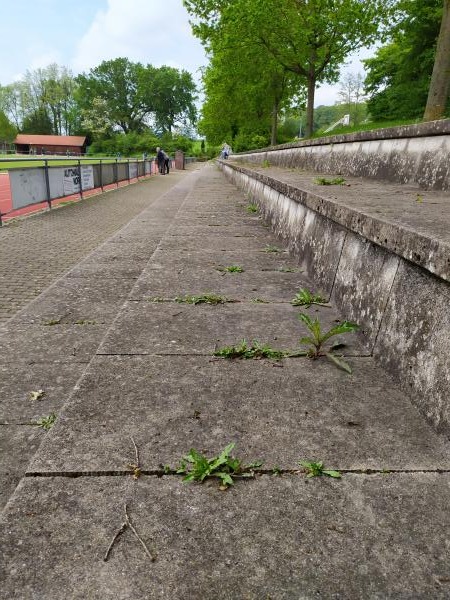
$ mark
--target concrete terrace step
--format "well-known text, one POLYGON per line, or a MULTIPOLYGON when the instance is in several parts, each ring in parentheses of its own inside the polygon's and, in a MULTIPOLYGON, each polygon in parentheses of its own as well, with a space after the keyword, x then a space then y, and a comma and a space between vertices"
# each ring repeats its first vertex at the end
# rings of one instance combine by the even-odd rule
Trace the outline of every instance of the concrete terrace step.
MULTIPOLYGON (((266 245, 282 247, 259 218, 246 210, 247 201, 213 166, 185 177, 182 195, 167 196, 144 212, 90 257, 23 311, 3 334, 3 345, 18 353, 19 338, 56 357, 60 339, 77 329, 103 328, 101 338, 76 380, 62 388, 66 370, 78 357, 62 354, 55 368, 44 373, 40 382, 50 392, 39 402, 58 411, 57 423, 47 432, 26 473, 5 507, 2 519, 2 597, 10 599, 116 599, 188 598, 206 600, 320 598, 448 598, 448 497, 450 458, 448 441, 433 430, 407 396, 367 352, 364 341, 349 335, 346 353, 354 373, 348 374, 326 361, 301 357, 279 360, 229 360, 213 357, 215 347, 255 339, 277 348, 296 347, 305 331, 297 316, 302 309, 289 304, 300 287, 316 288, 294 257, 284 252, 264 252, 266 245), (246 461, 263 460, 262 471, 253 479, 236 481, 231 490, 219 491, 216 479, 200 485, 183 483, 175 471, 180 459, 192 448, 216 456, 229 442, 236 442, 234 454, 246 461), (307 479, 299 469, 299 460, 317 460, 344 472, 340 481, 322 477, 307 479), (236 301, 216 306, 179 304, 174 298, 203 293, 222 294, 236 301), (105 324, 75 324, 79 317, 97 319, 102 288, 105 292, 105 324), (51 293, 62 322, 49 327, 41 322, 51 318, 51 293), (136 532, 149 550, 151 559, 129 526, 124 528, 125 506, 136 532), (121 302, 115 319, 111 305, 116 281, 121 302), (243 273, 229 273, 217 269, 242 264, 243 273), (128 294, 118 283, 123 275, 130 283, 128 294), (154 248, 152 232, 156 226, 161 238, 154 248), (135 252, 140 276, 127 255, 135 252), (132 477, 136 460, 142 474, 137 480, 132 477), (150 252, 147 260, 141 253, 144 245, 150 252)), ((35 407, 21 395, 30 380, 15 380, 7 390, 4 412, 20 423, 34 416, 35 407)), ((303 309, 330 327, 340 316, 332 300, 332 306, 303 309)), ((32 353, 24 349, 24 365, 32 353)))
POLYGON ((421 190, 417 185, 393 183, 349 176, 341 177, 340 173, 320 173, 299 169, 288 169, 245 164, 240 161, 233 164, 233 168, 272 188, 275 192, 296 200, 300 204, 310 209, 374 243, 420 266, 446 281, 450 281, 450 195, 448 191, 421 190), (345 181, 343 185, 319 185, 320 179, 330 181, 340 177, 345 181))
MULTIPOLYGON (((412 185, 345 176, 345 185, 319 186, 315 180, 325 174, 296 168, 266 167, 256 162, 271 153, 252 154, 252 164, 247 163, 249 156, 237 156, 235 161, 220 161, 220 168, 259 208, 260 213, 297 258, 303 271, 325 294, 330 296, 343 316, 360 324, 368 348, 380 362, 410 394, 425 416, 440 430, 450 433, 450 408, 447 391, 450 385, 450 364, 447 358, 449 350, 450 324, 448 307, 450 300, 450 201, 449 192, 420 189, 412 185)), ((339 175, 328 170, 325 177, 331 179, 339 175)))

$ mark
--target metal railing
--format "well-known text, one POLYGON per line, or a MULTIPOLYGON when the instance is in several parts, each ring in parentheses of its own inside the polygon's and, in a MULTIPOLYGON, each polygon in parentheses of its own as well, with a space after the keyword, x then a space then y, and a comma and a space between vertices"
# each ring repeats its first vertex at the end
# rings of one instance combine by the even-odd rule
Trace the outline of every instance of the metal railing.
POLYGON ((10 195, 11 209, 5 211, 0 209, 0 227, 2 223, 2 218, 24 208, 45 203, 51 209, 52 201, 70 196, 79 195, 80 200, 87 191, 99 189, 103 192, 106 187, 114 185, 119 188, 119 183, 151 176, 158 172, 158 168, 154 158, 144 159, 134 159, 104 158, 100 159, 79 157, 71 158, 66 156, 59 158, 14 158, 14 166, 8 166, 12 159, 0 159, 0 171, 5 170, 9 172, 10 195), (21 162, 28 163, 21 168, 21 162), (30 167, 29 162, 37 164, 30 167))

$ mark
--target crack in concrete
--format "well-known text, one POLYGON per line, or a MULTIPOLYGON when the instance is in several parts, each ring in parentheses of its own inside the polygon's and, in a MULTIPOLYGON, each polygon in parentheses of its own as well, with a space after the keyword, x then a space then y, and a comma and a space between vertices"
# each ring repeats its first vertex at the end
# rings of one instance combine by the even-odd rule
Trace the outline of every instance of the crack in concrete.
MULTIPOLYGON (((133 476, 134 471, 128 470, 109 470, 103 471, 97 470, 95 471, 73 471, 69 472, 61 471, 43 472, 39 471, 26 473, 24 477, 31 478, 41 478, 62 477, 69 478, 92 477, 128 477, 133 476)), ((378 469, 374 468, 360 469, 341 469, 337 467, 333 469, 343 474, 368 475, 429 474, 450 474, 450 469, 437 468, 423 469, 378 469)), ((283 475, 303 475, 306 473, 301 469, 279 469, 275 467, 271 469, 253 469, 255 477, 251 478, 247 476, 231 475, 235 480, 249 480, 261 475, 269 475, 275 477, 279 477, 283 475)), ((168 471, 161 469, 140 469, 140 476, 153 476, 158 478, 167 477, 172 477, 179 478, 186 474, 184 473, 178 473, 172 469, 168 471)))

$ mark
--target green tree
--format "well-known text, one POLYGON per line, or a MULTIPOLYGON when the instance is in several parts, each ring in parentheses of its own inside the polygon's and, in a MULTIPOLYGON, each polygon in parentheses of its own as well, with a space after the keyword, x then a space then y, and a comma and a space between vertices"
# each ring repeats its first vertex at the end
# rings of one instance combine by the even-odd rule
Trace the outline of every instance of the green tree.
POLYGON ((336 81, 339 73, 339 67, 350 53, 365 45, 369 44, 378 39, 380 28, 390 19, 397 0, 373 0, 369 3, 361 0, 184 0, 187 9, 196 19, 193 28, 194 32, 203 42, 207 49, 214 49, 213 40, 231 30, 237 32, 243 44, 258 44, 281 66, 298 77, 299 83, 307 86, 307 135, 311 135, 313 128, 313 112, 315 90, 318 83, 336 81))
POLYGON ((277 144, 277 133, 279 114, 284 107, 289 104, 289 98, 295 94, 294 77, 284 69, 269 55, 255 44, 243 45, 234 36, 232 31, 227 35, 214 40, 212 45, 214 49, 209 65, 205 71, 203 80, 206 99, 202 111, 202 118, 198 126, 212 144, 220 144, 227 140, 233 143, 238 135, 241 140, 256 135, 265 138, 273 144, 277 144))
POLYGON ((424 117, 424 121, 439 119, 443 117, 445 112, 447 102, 449 97, 450 83, 450 0, 444 0, 443 11, 434 64, 424 117))
POLYGON ((50 135, 54 134, 52 122, 45 108, 41 107, 30 113, 24 119, 20 131, 23 133, 34 134, 50 135))
POLYGON ((0 110, 0 142, 6 142, 11 143, 15 138, 17 134, 17 128, 10 122, 8 118, 2 110, 0 110))
POLYGON ((365 83, 366 91, 368 95, 368 110, 374 120, 421 118, 426 104, 435 53, 436 43, 442 18, 442 0, 402 0, 399 6, 401 10, 399 21, 392 30, 389 43, 379 48, 374 57, 364 61, 367 73, 365 83))
POLYGON ((166 66, 162 66, 154 72, 150 78, 149 85, 149 90, 151 89, 151 96, 149 104, 153 107, 156 128, 162 131, 171 133, 175 125, 186 126, 190 123, 195 123, 196 119, 196 109, 195 105, 196 91, 196 87, 191 74, 184 70, 180 71, 174 68, 166 66))
POLYGON ((118 58, 113 60, 105 61, 98 66, 90 70, 88 74, 80 74, 76 80, 79 87, 77 98, 80 109, 86 111, 92 111, 96 103, 102 106, 109 121, 125 133, 142 130, 146 120, 155 107, 150 103, 147 86, 150 76, 154 73, 154 68, 150 66, 146 67, 139 63, 133 63, 126 58, 118 58), (147 85, 142 85, 143 81, 147 85))

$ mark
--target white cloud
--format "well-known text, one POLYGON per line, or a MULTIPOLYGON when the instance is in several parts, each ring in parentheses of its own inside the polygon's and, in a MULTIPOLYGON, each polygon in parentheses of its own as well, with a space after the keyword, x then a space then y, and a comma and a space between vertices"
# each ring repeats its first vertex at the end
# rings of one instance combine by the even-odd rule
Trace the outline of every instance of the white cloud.
POLYGON ((126 0, 109 0, 106 10, 98 12, 88 30, 79 42, 72 63, 73 70, 77 72, 86 71, 98 65, 103 61, 125 56, 135 62, 149 63, 157 67, 165 64, 179 69, 183 68, 195 74, 199 67, 207 63, 200 43, 191 33, 187 13, 180 0, 126 0))

